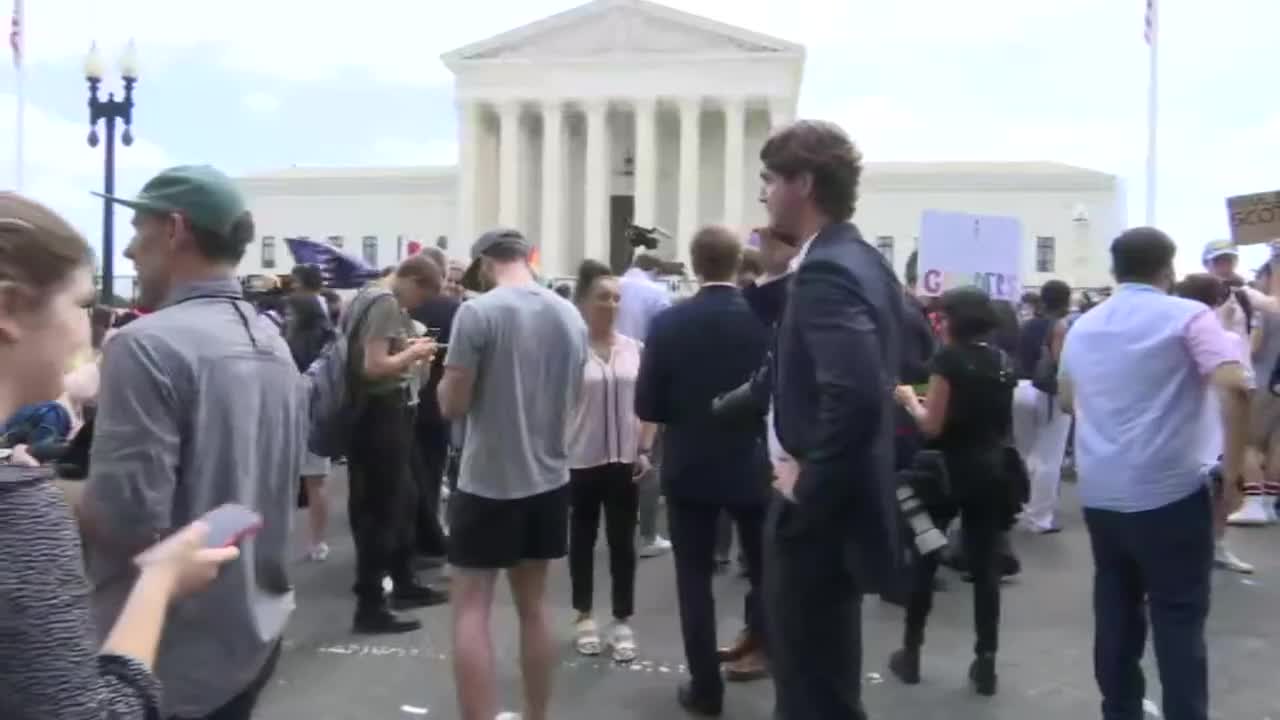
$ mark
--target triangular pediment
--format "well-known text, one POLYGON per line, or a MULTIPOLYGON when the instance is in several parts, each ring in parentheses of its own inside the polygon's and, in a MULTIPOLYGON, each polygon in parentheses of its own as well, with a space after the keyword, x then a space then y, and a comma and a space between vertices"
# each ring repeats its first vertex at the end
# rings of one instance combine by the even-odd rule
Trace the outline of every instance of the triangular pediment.
POLYGON ((644 0, 596 0, 585 5, 446 54, 443 59, 450 67, 470 61, 503 60, 523 61, 591 58, 613 56, 682 56, 744 54, 795 54, 804 52, 799 45, 714 21, 644 0))

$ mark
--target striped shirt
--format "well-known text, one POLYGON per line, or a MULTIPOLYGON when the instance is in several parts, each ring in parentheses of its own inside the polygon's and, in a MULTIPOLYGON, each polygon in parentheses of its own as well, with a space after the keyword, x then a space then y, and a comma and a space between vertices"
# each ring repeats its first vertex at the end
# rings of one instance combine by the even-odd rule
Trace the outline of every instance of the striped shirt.
POLYGON ((160 689, 158 681, 143 664, 131 658, 101 653, 91 617, 90 590, 83 565, 80 538, 69 506, 48 471, 0 464, 0 575, 0 718, 7 720, 142 720, 158 710, 160 689))

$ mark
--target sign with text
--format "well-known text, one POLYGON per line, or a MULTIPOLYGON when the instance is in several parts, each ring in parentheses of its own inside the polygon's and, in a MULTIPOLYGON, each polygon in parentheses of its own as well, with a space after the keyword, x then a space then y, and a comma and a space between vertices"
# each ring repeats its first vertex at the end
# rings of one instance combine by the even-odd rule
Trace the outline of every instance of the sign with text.
POLYGON ((1227 207, 1232 240, 1237 245, 1260 244, 1280 239, 1280 190, 1228 198, 1227 207))
POLYGON ((950 289, 970 285, 982 288, 994 299, 1018 302, 1023 291, 1020 275, 1023 240, 1021 222, 1016 218, 930 210, 923 213, 919 243, 919 293, 925 296, 937 296, 950 289))

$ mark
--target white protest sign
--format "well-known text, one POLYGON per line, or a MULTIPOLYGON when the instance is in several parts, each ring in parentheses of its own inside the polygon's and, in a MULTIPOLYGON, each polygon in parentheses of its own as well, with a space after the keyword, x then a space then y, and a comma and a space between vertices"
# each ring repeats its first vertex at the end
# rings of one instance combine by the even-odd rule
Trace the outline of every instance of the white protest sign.
POLYGON ((1023 291, 1021 280, 1022 225, 1017 218, 930 210, 923 213, 920 233, 918 261, 920 283, 918 289, 923 296, 937 296, 950 289, 971 285, 984 289, 993 299, 1017 302, 1023 291))

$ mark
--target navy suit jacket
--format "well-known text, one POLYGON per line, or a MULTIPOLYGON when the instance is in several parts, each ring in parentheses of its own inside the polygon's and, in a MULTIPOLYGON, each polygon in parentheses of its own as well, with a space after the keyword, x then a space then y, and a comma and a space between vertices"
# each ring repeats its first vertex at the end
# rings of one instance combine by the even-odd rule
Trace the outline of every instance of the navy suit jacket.
POLYGON ((791 281, 790 295, 777 333, 772 372, 772 395, 777 436, 783 448, 800 462, 794 502, 785 505, 777 530, 782 535, 819 535, 829 537, 864 592, 877 592, 898 570, 902 561, 899 515, 895 495, 893 389, 900 371, 904 298, 902 287, 881 253, 864 241, 852 223, 836 223, 822 230, 814 239, 791 281))
POLYGON ((641 420, 663 424, 663 453, 660 471, 665 493, 674 500, 727 504, 757 503, 767 501, 770 473, 762 419, 728 425, 711 416, 712 399, 742 384, 762 365, 768 347, 768 331, 735 287, 715 285, 702 288, 696 295, 665 310, 653 319, 644 348, 636 391, 636 412, 641 420))
POLYGON ((787 294, 789 286, 789 277, 781 277, 762 284, 752 284, 742 290, 744 298, 760 319, 768 326, 772 328, 780 321, 786 305, 787 294))

